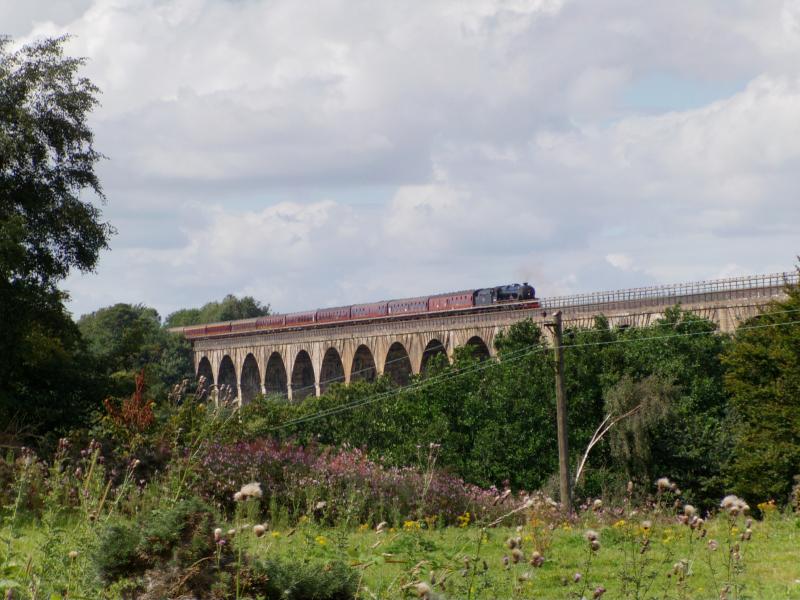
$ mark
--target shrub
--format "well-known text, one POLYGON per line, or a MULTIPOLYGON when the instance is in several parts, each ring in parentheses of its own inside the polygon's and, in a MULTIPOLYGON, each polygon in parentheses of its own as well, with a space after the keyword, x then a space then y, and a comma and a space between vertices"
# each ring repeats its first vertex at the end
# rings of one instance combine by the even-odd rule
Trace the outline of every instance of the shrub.
POLYGON ((107 581, 113 581, 122 577, 139 574, 148 568, 169 563, 176 567, 186 567, 205 557, 212 556, 215 550, 211 534, 215 520, 212 510, 201 500, 194 498, 180 502, 171 508, 153 511, 139 523, 117 524, 108 527, 101 537, 95 561, 101 576, 107 581))
POLYGON ((94 560, 100 575, 105 581, 109 582, 142 570, 147 566, 144 559, 139 553, 142 537, 140 529, 134 524, 126 524, 120 523, 109 526, 100 537, 100 542, 94 560))
POLYGON ((332 561, 328 562, 316 561, 307 562, 281 559, 268 559, 264 561, 257 561, 253 564, 248 591, 265 598, 280 598, 286 600, 351 600, 357 591, 358 577, 356 572, 341 561, 332 561))

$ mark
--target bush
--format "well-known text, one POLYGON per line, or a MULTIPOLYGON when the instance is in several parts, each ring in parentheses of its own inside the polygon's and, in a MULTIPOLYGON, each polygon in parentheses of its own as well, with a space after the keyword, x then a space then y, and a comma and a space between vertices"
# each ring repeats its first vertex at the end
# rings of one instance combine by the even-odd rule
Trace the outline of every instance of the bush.
POLYGON ((110 525, 101 536, 100 541, 94 560, 101 577, 106 581, 110 582, 143 570, 146 566, 145 560, 139 553, 142 537, 140 529, 134 524, 120 524, 110 525))
POLYGON ((95 562, 102 578, 107 581, 113 581, 122 577, 136 575, 151 567, 169 564, 176 567, 186 567, 205 557, 212 556, 214 549, 212 534, 215 517, 208 505, 196 498, 178 502, 173 508, 152 511, 147 519, 137 523, 112 525, 102 534, 95 562))
POLYGON ((248 591, 266 598, 280 598, 284 600, 351 600, 357 591, 358 577, 356 572, 341 561, 332 561, 328 562, 316 561, 307 562, 278 559, 269 559, 264 561, 257 561, 253 564, 251 580, 248 591))

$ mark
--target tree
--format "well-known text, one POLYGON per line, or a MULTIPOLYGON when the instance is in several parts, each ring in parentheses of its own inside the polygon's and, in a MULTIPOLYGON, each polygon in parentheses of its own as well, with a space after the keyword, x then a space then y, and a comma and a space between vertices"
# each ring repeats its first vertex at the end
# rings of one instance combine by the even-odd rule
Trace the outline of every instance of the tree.
MULTIPOLYGON (((97 102, 98 89, 78 72, 85 61, 63 56, 64 38, 44 40, 13 51, 9 37, 0 38, 0 322, 3 328, 0 343, 0 409, 5 420, 15 418, 31 422, 46 416, 78 415, 83 411, 69 402, 87 403, 90 395, 63 388, 70 383, 79 387, 91 377, 79 377, 73 372, 68 378, 62 370, 85 364, 80 336, 63 308, 64 295, 57 286, 72 270, 88 271, 93 269, 113 230, 103 219, 95 202, 105 200, 94 166, 102 157, 94 148, 93 135, 86 121, 97 102)), ((48 416, 39 424, 44 427, 54 419, 48 416)))
POLYGON ((145 369, 148 393, 155 397, 163 396, 170 387, 185 378, 194 379, 190 344, 184 338, 170 333, 161 326, 160 317, 155 309, 141 305, 119 304, 103 308, 79 318, 78 325, 91 353, 104 374, 108 377, 108 394, 119 396, 128 395, 133 391, 135 376, 140 370, 145 369))
POLYGON ((800 474, 800 325, 797 320, 800 313, 800 286, 787 287, 787 299, 773 304, 760 315, 743 324, 724 358, 726 368, 725 385, 732 395, 734 446, 727 472, 729 482, 735 491, 756 502, 769 499, 786 500, 792 485, 793 476, 800 474))
POLYGON ((169 314, 164 325, 170 327, 177 327, 232 320, 252 318, 270 314, 270 306, 262 303, 250 296, 240 298, 228 293, 221 302, 211 301, 199 308, 182 309, 169 314))

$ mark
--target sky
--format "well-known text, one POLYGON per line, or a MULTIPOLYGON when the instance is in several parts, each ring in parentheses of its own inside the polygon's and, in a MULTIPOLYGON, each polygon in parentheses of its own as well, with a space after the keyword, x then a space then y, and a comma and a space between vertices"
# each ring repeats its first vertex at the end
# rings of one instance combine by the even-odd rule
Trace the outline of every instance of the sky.
POLYGON ((75 316, 118 302, 145 303, 163 314, 233 294, 253 296, 281 312, 528 281, 544 296, 792 270, 800 245, 800 0, 473 0, 313 0, 0 0, 0 29, 21 44, 46 36, 72 34, 66 51, 88 59, 83 73, 102 89, 101 104, 90 118, 97 149, 108 157, 97 168, 107 199, 102 214, 118 230, 94 273, 71 275, 64 283, 75 316))

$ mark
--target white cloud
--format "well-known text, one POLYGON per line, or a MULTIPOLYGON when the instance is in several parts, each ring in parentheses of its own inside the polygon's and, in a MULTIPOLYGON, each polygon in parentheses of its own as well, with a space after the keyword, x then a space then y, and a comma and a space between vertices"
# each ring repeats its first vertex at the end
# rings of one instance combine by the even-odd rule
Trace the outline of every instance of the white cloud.
POLYGON ((28 26, 15 25, 26 38, 68 31, 76 35, 70 51, 90 57, 87 74, 103 88, 103 105, 93 119, 99 148, 112 159, 102 167, 110 217, 121 231, 96 275, 68 280, 77 313, 117 300, 146 301, 163 310, 198 304, 228 292, 251 293, 283 310, 530 279, 542 295, 789 267, 798 251, 800 132, 800 5, 797 0, 721 0, 644 4, 623 0, 586 3, 563 0, 384 2, 325 0, 309 4, 282 0, 73 0, 56 11, 42 2, 29 10, 28 26), (666 72, 678 98, 696 82, 725 90, 702 107, 648 113, 624 105, 624 92, 636 83, 666 72))

